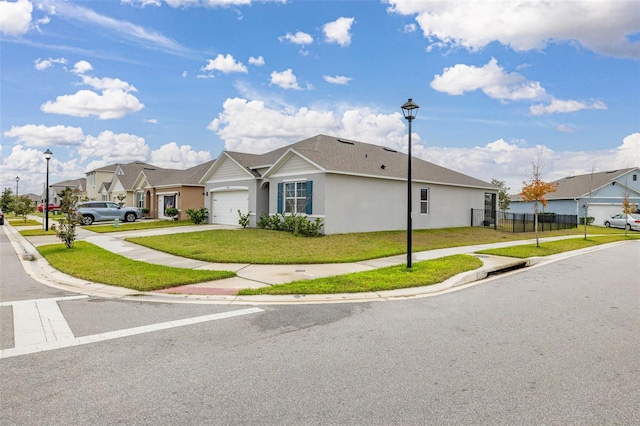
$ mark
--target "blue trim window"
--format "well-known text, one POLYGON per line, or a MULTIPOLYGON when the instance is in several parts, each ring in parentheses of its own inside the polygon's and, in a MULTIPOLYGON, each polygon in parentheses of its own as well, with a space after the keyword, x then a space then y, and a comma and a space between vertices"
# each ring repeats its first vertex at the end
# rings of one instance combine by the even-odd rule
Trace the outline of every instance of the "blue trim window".
POLYGON ((312 181, 305 181, 303 182, 287 182, 278 184, 278 213, 303 214, 312 214, 312 181))

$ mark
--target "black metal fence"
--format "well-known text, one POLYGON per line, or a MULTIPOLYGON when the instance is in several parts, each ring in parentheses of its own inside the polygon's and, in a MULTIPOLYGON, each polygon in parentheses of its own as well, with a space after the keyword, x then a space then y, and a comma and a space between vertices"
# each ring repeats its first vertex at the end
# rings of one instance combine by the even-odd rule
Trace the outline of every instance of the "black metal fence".
MULTIPOLYGON (((514 233, 535 231, 534 218, 534 214, 499 212, 490 213, 481 209, 472 209, 471 216, 471 226, 483 226, 514 233)), ((578 224, 578 219, 577 215, 560 215, 552 213, 538 213, 538 232, 577 228, 578 224)))

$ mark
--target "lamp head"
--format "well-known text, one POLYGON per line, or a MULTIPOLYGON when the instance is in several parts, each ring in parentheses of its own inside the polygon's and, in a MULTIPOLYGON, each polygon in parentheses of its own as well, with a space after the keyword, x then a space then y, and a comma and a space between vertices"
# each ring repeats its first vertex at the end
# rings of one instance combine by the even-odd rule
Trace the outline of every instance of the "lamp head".
POLYGON ((409 98, 407 102, 401 106, 405 119, 410 120, 411 120, 416 117, 419 107, 418 105, 413 102, 411 98, 409 98))
POLYGON ((44 152, 45 159, 49 160, 50 159, 51 159, 53 153, 48 149, 44 152))

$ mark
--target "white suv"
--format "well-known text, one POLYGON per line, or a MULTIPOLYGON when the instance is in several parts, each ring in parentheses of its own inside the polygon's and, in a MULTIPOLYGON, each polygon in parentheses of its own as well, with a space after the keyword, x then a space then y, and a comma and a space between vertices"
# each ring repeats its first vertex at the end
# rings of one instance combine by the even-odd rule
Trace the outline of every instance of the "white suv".
POLYGON ((87 202, 79 203, 76 208, 76 213, 82 216, 82 225, 90 225, 95 221, 111 221, 118 219, 124 222, 132 222, 142 217, 142 213, 140 209, 135 207, 121 207, 118 203, 105 201, 91 201, 87 202))

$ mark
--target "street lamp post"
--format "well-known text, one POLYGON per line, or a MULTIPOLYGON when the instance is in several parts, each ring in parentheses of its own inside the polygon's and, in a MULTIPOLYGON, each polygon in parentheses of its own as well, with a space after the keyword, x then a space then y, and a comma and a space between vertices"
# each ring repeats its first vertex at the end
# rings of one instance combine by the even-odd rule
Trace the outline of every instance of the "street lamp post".
POLYGON ((16 198, 19 194, 19 182, 20 178, 18 177, 15 178, 16 182, 16 198))
POLYGON ((411 159, 411 125, 414 118, 416 117, 419 106, 413 102, 410 97, 407 102, 401 106, 405 118, 408 122, 408 171, 407 180, 408 184, 407 189, 407 262, 407 268, 412 268, 412 182, 411 159))
POLYGON ((52 153, 48 148, 44 153, 47 165, 46 170, 46 176, 45 199, 45 203, 44 207, 45 217, 45 231, 48 231, 49 227, 48 216, 49 218, 49 161, 52 157, 52 153))

